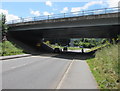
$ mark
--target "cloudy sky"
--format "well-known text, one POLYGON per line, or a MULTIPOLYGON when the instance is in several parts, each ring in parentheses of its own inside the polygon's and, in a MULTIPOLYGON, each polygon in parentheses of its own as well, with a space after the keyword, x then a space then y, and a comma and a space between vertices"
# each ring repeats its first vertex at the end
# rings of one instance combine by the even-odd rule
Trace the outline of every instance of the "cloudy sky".
POLYGON ((2 13, 6 14, 7 21, 8 21, 21 18, 22 17, 27 18, 25 17, 30 17, 41 16, 57 14, 61 13, 74 12, 78 11, 87 10, 103 8, 114 7, 118 7, 118 4, 119 0, 66 0, 68 2, 65 2, 65 0, 61 0, 62 1, 56 0, 57 1, 53 0, 47 0, 49 1, 45 0, 41 1, 37 0, 20 0, 20 1, 11 0, 11 3, 10 0, 3 0, 1 4, 2 4, 2 7, 0 9, 0 13, 2 13))

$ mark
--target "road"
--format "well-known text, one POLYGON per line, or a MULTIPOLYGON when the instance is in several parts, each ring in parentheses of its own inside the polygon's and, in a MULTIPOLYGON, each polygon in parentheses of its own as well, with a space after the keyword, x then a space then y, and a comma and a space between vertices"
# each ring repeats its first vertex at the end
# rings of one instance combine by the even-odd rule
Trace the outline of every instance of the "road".
MULTIPOLYGON (((68 50, 68 52, 76 52, 81 53, 83 51, 81 50, 68 50)), ((85 49, 84 47, 84 52, 87 52, 89 50, 91 50, 86 48, 87 49, 85 49)))
POLYGON ((27 57, 12 59, 2 61, 2 88, 5 89, 88 89, 96 89, 97 87, 96 81, 94 79, 92 75, 86 62, 85 61, 83 56, 74 55, 62 54, 61 55, 57 54, 45 54, 41 55, 38 55, 27 57))

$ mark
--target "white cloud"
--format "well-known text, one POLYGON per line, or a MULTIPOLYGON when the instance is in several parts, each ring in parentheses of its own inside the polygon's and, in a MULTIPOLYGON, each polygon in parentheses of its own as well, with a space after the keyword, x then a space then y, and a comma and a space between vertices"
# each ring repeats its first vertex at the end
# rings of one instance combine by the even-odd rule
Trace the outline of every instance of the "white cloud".
POLYGON ((89 2, 82 7, 73 7, 71 10, 71 12, 75 12, 87 9, 91 6, 98 4, 101 5, 103 4, 103 1, 92 1, 90 2, 89 2))
POLYGON ((68 12, 68 7, 64 7, 62 11, 61 12, 61 13, 65 13, 68 12))
POLYGON ((30 13, 36 16, 40 16, 40 12, 38 11, 34 11, 32 9, 30 13))
POLYGON ((8 10, 6 10, 0 9, 0 15, 2 13, 6 15, 8 14, 8 10))
POLYGON ((76 12, 81 10, 81 7, 75 7, 71 9, 71 12, 76 12))
POLYGON ((118 7, 118 2, 120 2, 120 0, 107 0, 107 2, 110 8, 111 7, 118 7))
POLYGON ((50 15, 50 13, 49 13, 45 11, 44 13, 43 11, 43 15, 50 15))
POLYGON ((46 1, 45 3, 46 5, 51 7, 52 6, 52 2, 50 1, 46 1))
POLYGON ((53 13, 50 13, 46 11, 42 13, 44 14, 43 15, 47 16, 48 15, 53 15, 53 13))
POLYGON ((0 15, 2 13, 6 15, 6 18, 7 22, 12 21, 10 20, 14 20, 21 19, 17 16, 12 14, 9 14, 8 10, 0 9, 0 15))
POLYGON ((103 1, 94 1, 90 2, 83 6, 82 9, 88 9, 89 7, 97 4, 102 5, 103 3, 103 1))

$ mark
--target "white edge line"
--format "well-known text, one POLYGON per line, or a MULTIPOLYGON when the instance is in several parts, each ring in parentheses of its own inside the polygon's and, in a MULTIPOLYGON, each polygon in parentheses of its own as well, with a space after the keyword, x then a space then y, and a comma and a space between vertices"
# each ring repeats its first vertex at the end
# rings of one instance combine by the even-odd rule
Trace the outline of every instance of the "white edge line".
POLYGON ((64 80, 68 73, 74 61, 73 59, 71 63, 70 63, 63 76, 56 88, 56 89, 60 89, 64 80))

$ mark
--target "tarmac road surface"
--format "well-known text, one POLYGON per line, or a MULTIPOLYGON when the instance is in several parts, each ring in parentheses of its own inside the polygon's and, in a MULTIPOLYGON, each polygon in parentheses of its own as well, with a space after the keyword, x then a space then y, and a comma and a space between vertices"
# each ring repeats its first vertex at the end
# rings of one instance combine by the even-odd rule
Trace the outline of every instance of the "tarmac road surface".
POLYGON ((2 61, 2 89, 97 89, 97 85, 95 80, 94 79, 93 75, 92 75, 86 62, 84 59, 83 54, 82 56, 77 54, 78 55, 60 54, 45 54, 43 55, 39 55, 26 57, 11 59, 2 61))

